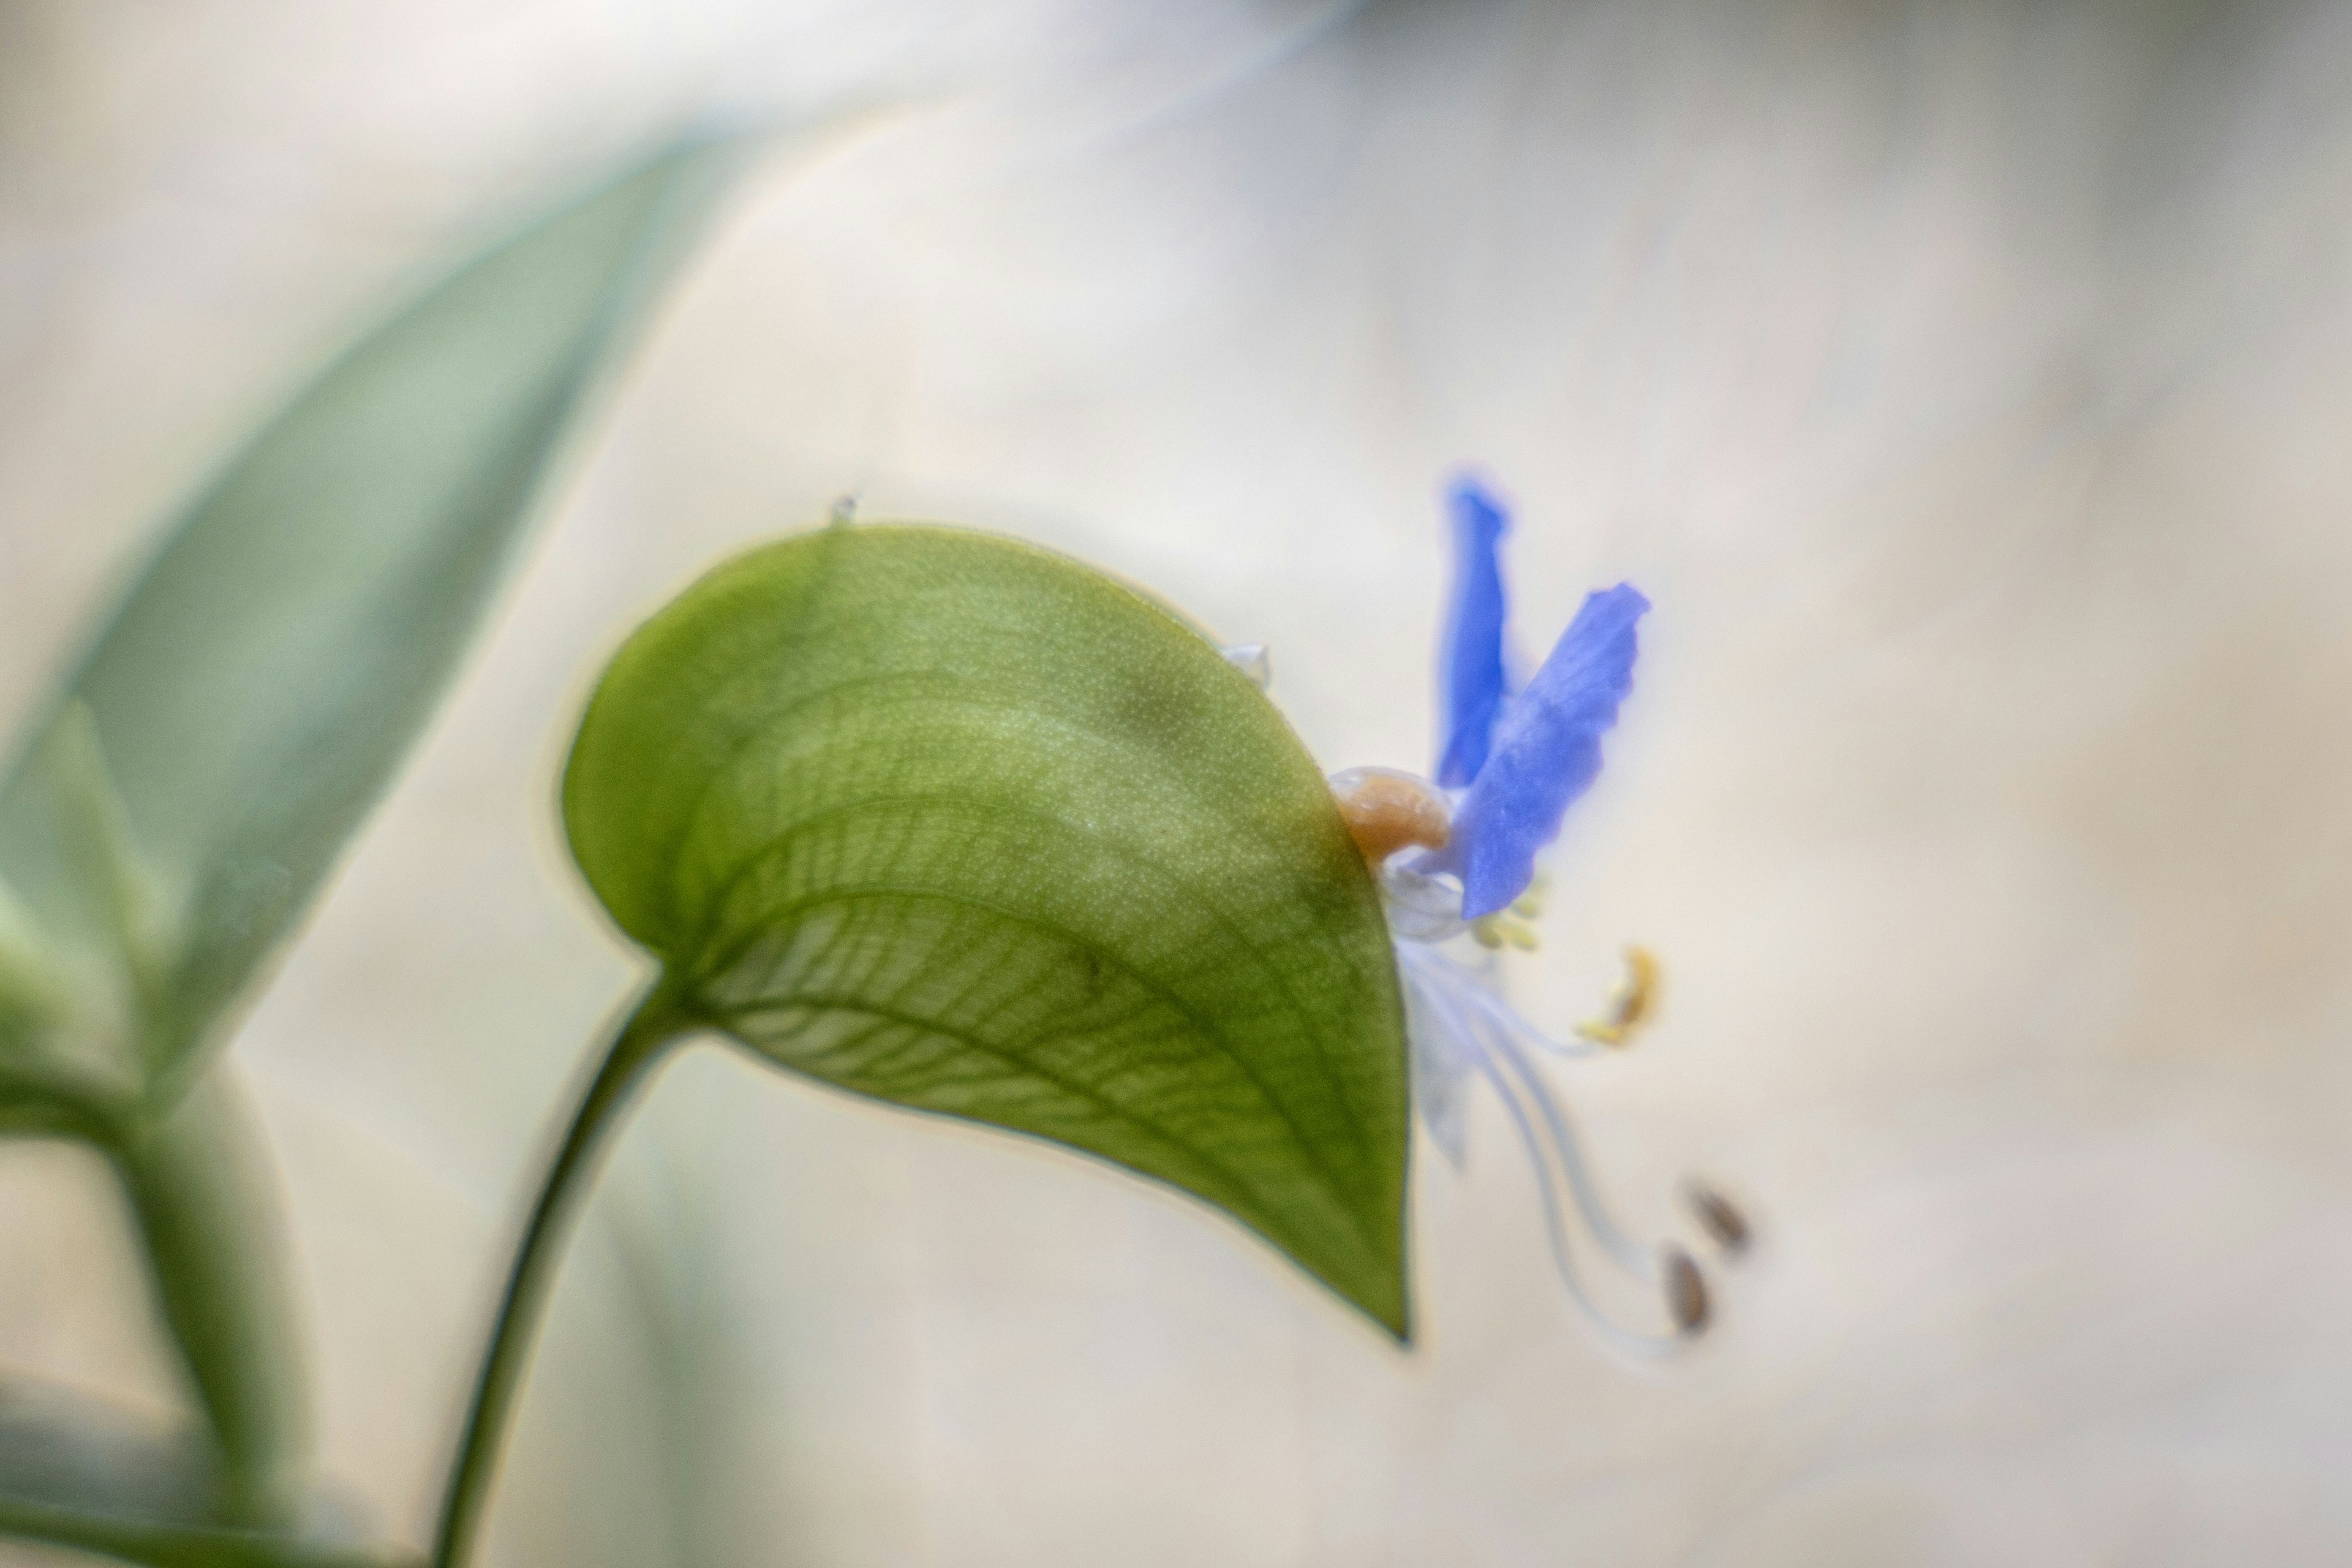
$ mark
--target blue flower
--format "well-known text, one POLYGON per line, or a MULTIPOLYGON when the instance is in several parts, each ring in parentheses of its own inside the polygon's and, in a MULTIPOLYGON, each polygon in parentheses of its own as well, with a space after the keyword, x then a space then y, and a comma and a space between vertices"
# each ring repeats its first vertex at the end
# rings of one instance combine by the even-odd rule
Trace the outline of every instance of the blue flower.
MULTIPOLYGON (((1499 996, 1497 949, 1537 945, 1530 917, 1537 854, 1558 837, 1568 807, 1594 783, 1601 744, 1631 688, 1638 623, 1651 605, 1627 584, 1591 594, 1525 689, 1512 690, 1506 650, 1507 605, 1499 556, 1508 515, 1488 489, 1465 477, 1448 489, 1456 553, 1454 594, 1439 661, 1444 716, 1435 785, 1395 770, 1364 768, 1333 775, 1334 798, 1381 886, 1406 998, 1415 1103, 1426 1131, 1458 1168, 1465 1157, 1465 1106, 1469 1087, 1482 1082, 1497 1096, 1536 1173, 1556 1268, 1576 1301, 1619 1340, 1653 1350, 1700 1331, 1710 1314, 1707 1285, 1690 1252, 1678 1245, 1642 1246, 1612 1217, 1540 1066, 1541 1058, 1589 1056, 1627 1042, 1655 1002, 1656 963, 1641 948, 1627 949, 1627 975, 1606 1018, 1581 1026, 1572 1042, 1546 1037, 1499 996), (1578 1269, 1571 1209, 1593 1248, 1656 1295, 1671 1331, 1662 1334, 1618 1326, 1588 1290, 1578 1269), (1487 952, 1468 963, 1444 949, 1466 933, 1487 952)), ((1694 1185, 1688 1194, 1696 1217, 1727 1254, 1745 1239, 1745 1222, 1719 1194, 1694 1185)))
POLYGON ((1423 873, 1451 872, 1464 884, 1464 918, 1473 921, 1505 910, 1530 886, 1536 853, 1557 837, 1568 805, 1590 788, 1600 770, 1601 737, 1613 724, 1633 680, 1637 624, 1650 602, 1629 584, 1591 594, 1524 691, 1512 697, 1505 672, 1504 646, 1507 609, 1497 553, 1507 518, 1493 495, 1465 478, 1449 492, 1458 541, 1455 593, 1441 665, 1448 713, 1437 782, 1447 789, 1465 789, 1455 810, 1449 844, 1416 862, 1423 873))
POLYGON ((1436 780, 1445 789, 1468 787, 1486 763, 1492 731, 1508 691, 1505 644, 1507 608, 1497 549, 1507 526, 1507 514, 1480 485, 1465 477, 1450 486, 1447 501, 1455 530, 1455 590, 1441 657, 1441 680, 1445 705, 1445 734, 1436 780))

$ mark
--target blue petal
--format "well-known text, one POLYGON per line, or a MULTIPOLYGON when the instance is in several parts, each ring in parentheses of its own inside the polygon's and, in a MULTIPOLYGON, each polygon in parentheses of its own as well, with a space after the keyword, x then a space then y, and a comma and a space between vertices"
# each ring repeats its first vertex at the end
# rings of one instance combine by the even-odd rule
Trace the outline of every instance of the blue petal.
POLYGON ((1497 714, 1507 693, 1503 643, 1507 608, 1496 546, 1507 527, 1507 516, 1498 500, 1471 478, 1455 479, 1446 498, 1456 534, 1456 565, 1454 593, 1441 659, 1444 729, 1436 780, 1444 788, 1469 786, 1486 763, 1497 714))
POLYGON ((1591 594, 1524 692, 1515 700, 1494 738, 1491 756, 1458 807, 1449 846, 1418 864, 1422 870, 1451 870, 1464 881, 1465 919, 1475 919, 1508 906, 1531 881, 1535 854, 1557 837, 1567 806, 1589 787, 1600 769, 1600 738, 1614 724, 1621 701, 1630 689, 1636 651, 1635 626, 1650 603, 1630 584, 1591 594))

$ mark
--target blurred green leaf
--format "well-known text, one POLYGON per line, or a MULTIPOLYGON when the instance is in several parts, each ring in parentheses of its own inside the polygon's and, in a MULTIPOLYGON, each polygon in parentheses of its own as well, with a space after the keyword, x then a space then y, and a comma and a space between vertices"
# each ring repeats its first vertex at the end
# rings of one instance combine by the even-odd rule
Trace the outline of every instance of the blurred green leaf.
MULTIPOLYGON (((284 1537, 241 1528, 285 1518, 298 1470, 299 1343, 275 1254, 269 1184, 253 1163, 255 1143, 210 1080, 185 1093, 202 1046, 299 918, 429 713, 514 555, 534 500, 585 396, 708 206, 730 153, 706 142, 676 146, 478 255, 355 343, 234 457, 173 529, 32 734, 0 794, 0 1132, 65 1134, 104 1145, 122 1182, 171 1327, 225 1458, 205 1517, 137 1525, 144 1562, 291 1562, 284 1537)), ((40 1494, 0 1509, 0 1530, 121 1531, 131 1525, 68 1510, 45 1526, 40 1494)))
POLYGON ((725 153, 698 143, 672 150, 479 255, 358 342, 230 460, 178 524, 89 650, 0 793, 0 868, 80 987, 100 973, 134 994, 145 1072, 183 1064, 289 932, 428 715, 514 554, 531 502, 598 368, 646 304, 710 197, 725 153), (123 871, 149 902, 127 952, 120 878, 73 853, 93 816, 119 815, 123 871), (59 740, 90 748, 82 766, 47 764, 59 740), (86 743, 61 734, 86 724, 86 743), (88 798, 100 778, 110 799, 88 798))
POLYGON ((220 1519, 242 1524, 280 1523, 293 1514, 301 1480, 297 1459, 303 1447, 303 1359, 290 1280, 285 1268, 274 1177, 232 1060, 212 1066, 168 1110, 131 1120, 111 1140, 110 1157, 152 1279, 156 1307, 179 1346, 226 1462, 215 1502, 220 1519))
POLYGON ((86 1394, 20 1383, 0 1384, 0 1531, 105 1558, 171 1568, 362 1568, 403 1560, 307 1537, 222 1526, 210 1512, 217 1487, 217 1450, 205 1433, 196 1428, 162 1429, 86 1394))
POLYGON ((163 1518, 203 1519, 215 1498, 218 1451, 199 1427, 161 1428, 95 1396, 58 1386, 14 1379, 0 1382, 0 1501, 163 1518))
POLYGON ((1407 1065, 1393 960, 1373 889, 1313 762, 1264 696, 1193 628, 1129 588, 1063 557, 984 535, 940 529, 854 526, 793 539, 722 565, 656 616, 615 658, 589 707, 564 779, 567 827, 579 864, 617 922, 665 966, 656 1002, 674 1027, 719 1029, 777 1063, 858 1093, 1037 1135, 1095 1153, 1194 1194, 1242 1219, 1396 1335, 1407 1333, 1403 1217, 1407 1065))
POLYGON ((411 1554, 313 1542, 295 1534, 72 1509, 0 1497, 0 1532, 97 1558, 153 1568, 423 1568, 423 1560, 411 1554))
MULTIPOLYGON (((55 968, 28 913, 5 880, 0 880, 0 1063, 9 1062, 34 1050, 67 1005, 55 968)), ((0 1068, 0 1082, 10 1076, 0 1068)))

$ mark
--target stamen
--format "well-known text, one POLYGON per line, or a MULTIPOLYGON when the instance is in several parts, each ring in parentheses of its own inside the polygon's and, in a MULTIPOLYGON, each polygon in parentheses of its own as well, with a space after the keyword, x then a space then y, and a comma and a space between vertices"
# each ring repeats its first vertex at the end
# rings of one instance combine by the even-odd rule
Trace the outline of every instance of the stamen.
POLYGON ((1493 1039, 1500 1056, 1522 1081, 1543 1119, 1556 1156, 1587 1225, 1612 1258, 1629 1272, 1640 1277, 1648 1275, 1652 1259, 1615 1222, 1600 1195, 1598 1186, 1583 1159, 1578 1141, 1566 1116, 1526 1055, 1506 1036, 1493 1039))
POLYGON ((1339 813, 1366 863, 1377 870, 1392 854, 1411 845, 1431 849, 1443 848, 1451 837, 1451 813, 1444 796, 1432 785, 1412 774, 1385 768, 1360 767, 1333 774, 1329 782, 1339 813))
POLYGON ((1539 919, 1548 888, 1548 878, 1540 868, 1532 875, 1527 889, 1511 906, 1512 912, 1528 921, 1539 919))
POLYGON ((1557 1056, 1570 1058, 1584 1058, 1606 1054, 1602 1048, 1585 1040, 1562 1041, 1545 1035, 1465 973, 1464 984, 1468 987, 1471 1002, 1495 1026, 1507 1032, 1512 1037, 1557 1056))
POLYGON ((1522 1037, 1543 1038, 1490 995, 1472 973, 1424 946, 1399 944, 1400 972, 1419 1008, 1468 1047, 1474 1064, 1500 1098, 1534 1169, 1556 1269, 1579 1308, 1611 1337, 1633 1350, 1656 1354, 1703 1331, 1709 1312, 1704 1278, 1688 1254, 1670 1245, 1653 1254, 1633 1242, 1610 1215, 1582 1156, 1570 1122, 1520 1045, 1522 1037), (1567 1184, 1580 1217, 1607 1257, 1633 1277, 1660 1289, 1675 1335, 1659 1337, 1627 1328, 1604 1315, 1576 1270, 1555 1179, 1567 1184))
POLYGON ((1688 1253, 1670 1245, 1662 1250, 1661 1263, 1669 1312, 1680 1334, 1692 1338, 1704 1331, 1711 1317, 1711 1302, 1703 1274, 1688 1253))
MULTIPOLYGON (((1566 1222, 1554 1190, 1552 1172, 1528 1114, 1489 1057, 1476 1052, 1474 1064, 1498 1096, 1519 1137, 1520 1143, 1535 1173, 1547 1237, 1558 1274, 1576 1306, 1602 1331, 1633 1350, 1655 1352, 1672 1342, 1622 1327, 1606 1315, 1587 1290, 1577 1269, 1568 1238, 1566 1222)), ((1466 1021, 1454 1012, 1448 996, 1424 981, 1408 977, 1408 984, 1416 986, 1424 1003, 1455 1031, 1466 1031, 1466 1021)))
POLYGON ((1745 1214, 1720 1192, 1696 1178, 1686 1179, 1683 1194, 1696 1219, 1713 1243, 1728 1258, 1738 1258, 1747 1251, 1753 1238, 1752 1227, 1745 1214))
POLYGON ((1522 952, 1535 952, 1539 946, 1538 935, 1533 927, 1512 913, 1497 911, 1470 922, 1470 933, 1480 945, 1493 952, 1507 946, 1522 952))
POLYGON ((1581 1037, 1610 1047, 1626 1047, 1655 1011, 1662 977, 1659 963, 1650 952, 1635 943, 1624 948, 1624 973, 1612 993, 1604 1017, 1578 1024, 1574 1032, 1581 1037))

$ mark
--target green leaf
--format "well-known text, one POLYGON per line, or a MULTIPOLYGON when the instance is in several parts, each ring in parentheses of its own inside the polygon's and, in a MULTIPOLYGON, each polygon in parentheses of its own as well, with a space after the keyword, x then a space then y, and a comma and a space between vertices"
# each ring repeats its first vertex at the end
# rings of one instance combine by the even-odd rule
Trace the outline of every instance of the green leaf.
POLYGON ((834 527, 749 553, 710 574, 632 637, 602 679, 575 742, 563 789, 571 847, 620 927, 660 959, 673 1027, 719 1029, 778 1064, 861 1094, 1055 1140, 1171 1184, 1233 1214, 1400 1338, 1407 1333, 1403 1209, 1407 1130, 1406 1062, 1394 963, 1374 890, 1312 760, 1263 695, 1194 629, 1130 589, 1069 560, 986 535, 929 527, 834 527))
POLYGON ((542 480, 597 371, 677 254, 683 234, 706 209, 723 153, 703 143, 675 148, 481 254, 358 342, 234 458, 185 514, 89 649, 0 793, 0 868, 80 989, 101 978, 131 994, 145 1072, 184 1065, 299 919, 434 706, 509 563, 542 480), (73 852, 90 821, 117 818, 121 842, 110 868, 73 852), (140 929, 125 933, 124 888, 140 891, 140 929))

